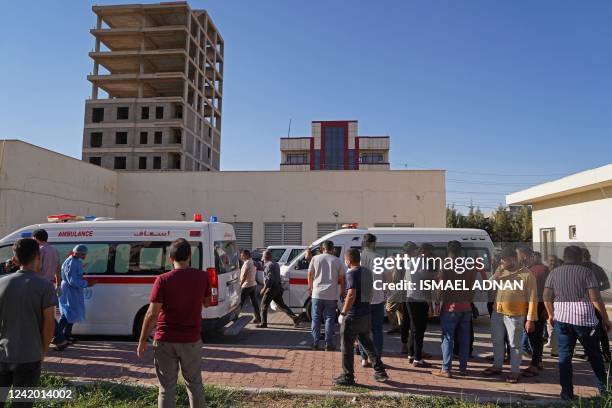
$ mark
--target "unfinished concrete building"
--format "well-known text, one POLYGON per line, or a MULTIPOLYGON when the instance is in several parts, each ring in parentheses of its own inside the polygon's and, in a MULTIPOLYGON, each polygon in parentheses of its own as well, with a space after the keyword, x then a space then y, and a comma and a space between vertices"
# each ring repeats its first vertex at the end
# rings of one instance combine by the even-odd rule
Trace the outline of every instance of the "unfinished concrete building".
POLYGON ((93 6, 92 10, 97 16, 96 27, 90 31, 95 38, 95 50, 89 54, 93 61, 93 73, 87 77, 92 84, 91 99, 86 100, 82 160, 114 170, 147 171, 155 170, 194 171, 219 170, 223 79, 224 42, 206 10, 192 10, 186 2, 166 2, 168 3, 93 6))

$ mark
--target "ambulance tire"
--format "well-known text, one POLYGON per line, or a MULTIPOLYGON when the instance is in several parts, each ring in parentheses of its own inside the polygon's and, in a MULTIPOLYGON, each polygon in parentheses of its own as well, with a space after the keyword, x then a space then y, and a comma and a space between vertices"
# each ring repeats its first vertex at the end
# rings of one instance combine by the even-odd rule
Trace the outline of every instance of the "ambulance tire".
POLYGON ((144 322, 144 318, 147 310, 147 306, 141 308, 136 315, 134 322, 133 331, 133 336, 136 341, 140 340, 139 339, 142 328, 144 322))

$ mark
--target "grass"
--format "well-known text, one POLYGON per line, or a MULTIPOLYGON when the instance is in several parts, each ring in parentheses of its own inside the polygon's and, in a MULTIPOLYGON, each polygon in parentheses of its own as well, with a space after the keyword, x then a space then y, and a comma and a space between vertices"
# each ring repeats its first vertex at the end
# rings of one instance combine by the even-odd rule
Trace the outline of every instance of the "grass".
MULTIPOLYGON (((329 395, 316 396, 310 395, 292 395, 280 389, 269 393, 255 394, 206 384, 205 391, 207 407, 214 408, 238 408, 259 407, 282 408, 361 408, 369 407, 386 408, 497 408, 513 407, 519 408, 535 406, 527 402, 510 404, 483 403, 479 404, 456 398, 431 396, 377 397, 368 394, 368 389, 363 387, 336 387, 335 390, 353 393, 355 396, 341 397, 329 395)), ((98 382, 94 384, 76 386, 76 398, 68 402, 37 402, 34 407, 48 407, 101 408, 105 407, 134 408, 157 407, 157 388, 107 382, 98 382)), ((612 408, 612 397, 606 399, 598 398, 577 401, 573 406, 579 408, 612 408)), ((57 376, 43 375, 41 382, 41 387, 53 388, 64 387, 73 387, 69 380, 57 376)), ((185 386, 179 383, 177 387, 177 407, 185 407, 189 405, 185 386)))

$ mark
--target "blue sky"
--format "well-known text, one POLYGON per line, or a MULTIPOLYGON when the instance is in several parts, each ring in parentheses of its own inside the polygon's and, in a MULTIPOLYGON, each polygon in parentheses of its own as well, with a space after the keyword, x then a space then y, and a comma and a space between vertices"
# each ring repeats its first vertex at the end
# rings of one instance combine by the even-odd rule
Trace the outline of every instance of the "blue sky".
MULTIPOLYGON (((391 168, 447 168, 447 199, 462 209, 472 200, 487 212, 504 198, 504 194, 536 183, 609 163, 612 157, 612 3, 604 1, 347 1, 259 1, 190 1, 193 8, 207 8, 225 39, 225 72, 221 169, 279 169, 279 137, 287 134, 288 122, 292 119, 292 136, 310 135, 310 120, 357 119, 361 135, 391 135, 391 168)), ((88 30, 96 24, 89 0, 68 2, 30 1, 27 8, 18 2, 5 2, 0 19, 0 138, 17 138, 80 158, 84 102, 91 88, 85 77, 93 68, 87 54, 95 43, 88 30)), ((120 1, 97 1, 103 5, 120 1)))

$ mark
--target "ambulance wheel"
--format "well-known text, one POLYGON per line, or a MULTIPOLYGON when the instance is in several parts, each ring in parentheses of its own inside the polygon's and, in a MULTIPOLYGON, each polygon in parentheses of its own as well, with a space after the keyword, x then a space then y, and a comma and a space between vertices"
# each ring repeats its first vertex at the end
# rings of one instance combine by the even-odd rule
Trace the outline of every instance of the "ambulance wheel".
POLYGON ((142 308, 137 314, 134 322, 133 331, 133 336, 137 342, 139 339, 140 335, 144 321, 144 317, 146 313, 146 308, 142 308))

